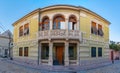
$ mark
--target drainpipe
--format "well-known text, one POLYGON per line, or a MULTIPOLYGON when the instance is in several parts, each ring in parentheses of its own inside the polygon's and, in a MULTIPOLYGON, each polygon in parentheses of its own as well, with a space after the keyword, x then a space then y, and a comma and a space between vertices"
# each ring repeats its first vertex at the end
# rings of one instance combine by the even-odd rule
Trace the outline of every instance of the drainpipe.
MULTIPOLYGON (((39 57, 40 59, 40 53, 39 44, 39 40, 37 38, 38 44, 38 60, 37 64, 39 65, 39 60, 40 62, 39 57)), ((40 17, 40 8, 37 10, 39 10, 38 19, 38 31, 39 33, 39 29, 40 17)), ((38 33, 37 32, 37 34, 38 34, 38 33)), ((38 36, 37 35, 37 37, 38 37, 38 36)))
POLYGON ((9 39, 8 48, 9 53, 8 57, 11 61, 12 60, 11 53, 11 46, 10 48, 11 40, 11 33, 9 31, 8 34, 9 39))

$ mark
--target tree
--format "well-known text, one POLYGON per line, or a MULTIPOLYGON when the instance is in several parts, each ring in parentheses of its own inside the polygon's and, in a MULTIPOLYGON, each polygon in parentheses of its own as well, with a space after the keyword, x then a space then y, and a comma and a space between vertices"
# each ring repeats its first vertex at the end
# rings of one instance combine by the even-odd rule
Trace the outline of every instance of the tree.
POLYGON ((118 44, 112 43, 109 45, 110 49, 112 49, 116 51, 119 51, 120 49, 120 45, 118 44))

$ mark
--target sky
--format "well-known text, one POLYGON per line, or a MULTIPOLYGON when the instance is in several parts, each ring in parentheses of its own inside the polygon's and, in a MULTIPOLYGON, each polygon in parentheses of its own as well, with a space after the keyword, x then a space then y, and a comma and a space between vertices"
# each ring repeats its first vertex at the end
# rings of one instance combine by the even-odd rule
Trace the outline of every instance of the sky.
POLYGON ((25 15, 34 10, 38 8, 41 8, 52 5, 63 4, 79 6, 82 6, 98 14, 104 18, 111 22, 110 27, 110 40, 118 42, 120 42, 120 0, 0 0, 0 31, 1 33, 6 30, 8 29, 12 32, 13 32, 13 28, 12 23, 13 23, 25 15))

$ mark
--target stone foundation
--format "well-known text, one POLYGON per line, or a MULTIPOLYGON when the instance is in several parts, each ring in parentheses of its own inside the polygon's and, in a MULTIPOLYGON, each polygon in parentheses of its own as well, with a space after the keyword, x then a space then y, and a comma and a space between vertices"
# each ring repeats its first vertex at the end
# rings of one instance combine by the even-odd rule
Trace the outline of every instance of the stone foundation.
POLYGON ((12 59, 18 62, 28 64, 33 65, 37 65, 37 60, 29 59, 22 58, 24 59, 18 58, 17 58, 12 59))
POLYGON ((103 66, 108 65, 112 63, 110 59, 106 59, 102 58, 102 59, 89 60, 81 60, 80 63, 80 68, 83 69, 88 69, 95 68, 103 66))

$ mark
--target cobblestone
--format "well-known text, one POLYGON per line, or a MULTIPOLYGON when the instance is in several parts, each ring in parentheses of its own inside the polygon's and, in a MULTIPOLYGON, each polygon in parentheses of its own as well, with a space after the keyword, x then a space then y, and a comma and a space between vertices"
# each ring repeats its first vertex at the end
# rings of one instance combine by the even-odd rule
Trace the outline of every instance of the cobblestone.
POLYGON ((93 69, 80 71, 81 70, 75 71, 70 71, 72 72, 66 71, 62 70, 64 71, 58 71, 60 72, 55 71, 41 70, 32 68, 25 66, 20 65, 12 63, 11 63, 0 58, 0 73, 120 73, 120 61, 116 61, 114 64, 110 64, 105 66, 93 69))
POLYGON ((120 61, 116 61, 115 63, 110 65, 98 68, 85 71, 87 72, 85 73, 120 73, 120 61))

